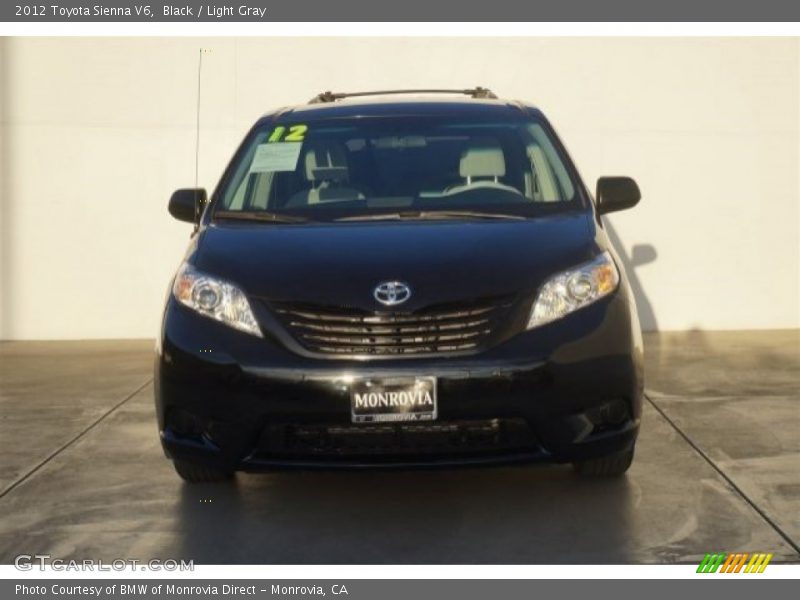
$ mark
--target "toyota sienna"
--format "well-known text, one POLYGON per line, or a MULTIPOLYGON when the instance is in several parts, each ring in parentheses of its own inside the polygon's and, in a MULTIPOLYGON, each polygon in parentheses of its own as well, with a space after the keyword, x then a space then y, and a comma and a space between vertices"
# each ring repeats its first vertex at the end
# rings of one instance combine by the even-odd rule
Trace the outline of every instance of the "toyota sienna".
POLYGON ((203 189, 180 189, 170 198, 169 213, 194 225, 191 243, 170 287, 157 346, 155 390, 161 442, 181 478, 191 482, 223 480, 238 470, 446 466, 552 461, 572 463, 581 475, 622 475, 631 463, 640 420, 643 385, 641 334, 633 296, 619 257, 609 240, 601 215, 634 206, 641 196, 634 180, 624 177, 600 177, 593 197, 542 111, 523 102, 501 100, 484 87, 465 90, 403 90, 390 92, 322 93, 307 104, 273 111, 256 122, 240 146, 209 199, 203 189))

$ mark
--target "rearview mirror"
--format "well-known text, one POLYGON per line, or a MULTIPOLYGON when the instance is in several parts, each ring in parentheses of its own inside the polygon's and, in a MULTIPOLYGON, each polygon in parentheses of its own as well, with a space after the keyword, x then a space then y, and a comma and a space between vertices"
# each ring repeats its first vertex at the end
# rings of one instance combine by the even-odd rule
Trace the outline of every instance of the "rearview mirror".
POLYGON ((616 176, 612 177, 600 177, 597 182, 596 195, 596 204, 598 213, 603 214, 626 209, 633 207, 639 202, 641 195, 639 188, 635 181, 631 177, 616 176))
POLYGON ((177 220, 193 223, 197 223, 207 200, 207 194, 205 189, 199 188, 191 188, 189 189, 180 189, 174 192, 170 199, 168 207, 169 213, 177 220))

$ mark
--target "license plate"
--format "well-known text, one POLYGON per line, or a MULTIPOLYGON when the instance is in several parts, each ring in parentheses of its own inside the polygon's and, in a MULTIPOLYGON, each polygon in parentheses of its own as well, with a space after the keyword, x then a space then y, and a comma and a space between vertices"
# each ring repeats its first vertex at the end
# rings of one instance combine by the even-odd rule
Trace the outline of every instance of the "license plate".
POLYGON ((357 380, 350 384, 351 414, 353 423, 382 422, 430 421, 437 419, 436 377, 406 377, 357 380))

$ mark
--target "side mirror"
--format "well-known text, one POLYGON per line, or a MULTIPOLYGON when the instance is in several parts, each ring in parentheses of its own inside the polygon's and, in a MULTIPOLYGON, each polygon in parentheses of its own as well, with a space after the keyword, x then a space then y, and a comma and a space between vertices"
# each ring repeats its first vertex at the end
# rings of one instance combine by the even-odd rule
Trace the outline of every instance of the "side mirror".
POLYGON ((174 192, 169 200, 168 209, 169 213, 177 220, 193 223, 197 223, 207 201, 207 194, 205 189, 199 188, 192 188, 190 189, 180 189, 174 192))
POLYGON ((619 176, 613 177, 602 177, 598 179, 596 191, 596 203, 598 214, 604 214, 630 208, 636 205, 642 197, 638 186, 632 178, 619 176))

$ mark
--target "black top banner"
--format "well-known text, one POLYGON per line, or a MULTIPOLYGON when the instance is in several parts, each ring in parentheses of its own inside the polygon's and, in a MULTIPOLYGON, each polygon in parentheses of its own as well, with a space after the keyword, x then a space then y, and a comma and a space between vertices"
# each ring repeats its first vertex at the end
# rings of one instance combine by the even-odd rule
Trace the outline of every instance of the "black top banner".
POLYGON ((32 2, 5 0, 0 3, 0 22, 290 22, 388 22, 403 21, 426 22, 765 22, 800 21, 800 2, 789 0, 630 0, 298 0, 238 0, 167 2, 148 2, 144 0, 64 0, 32 2))

